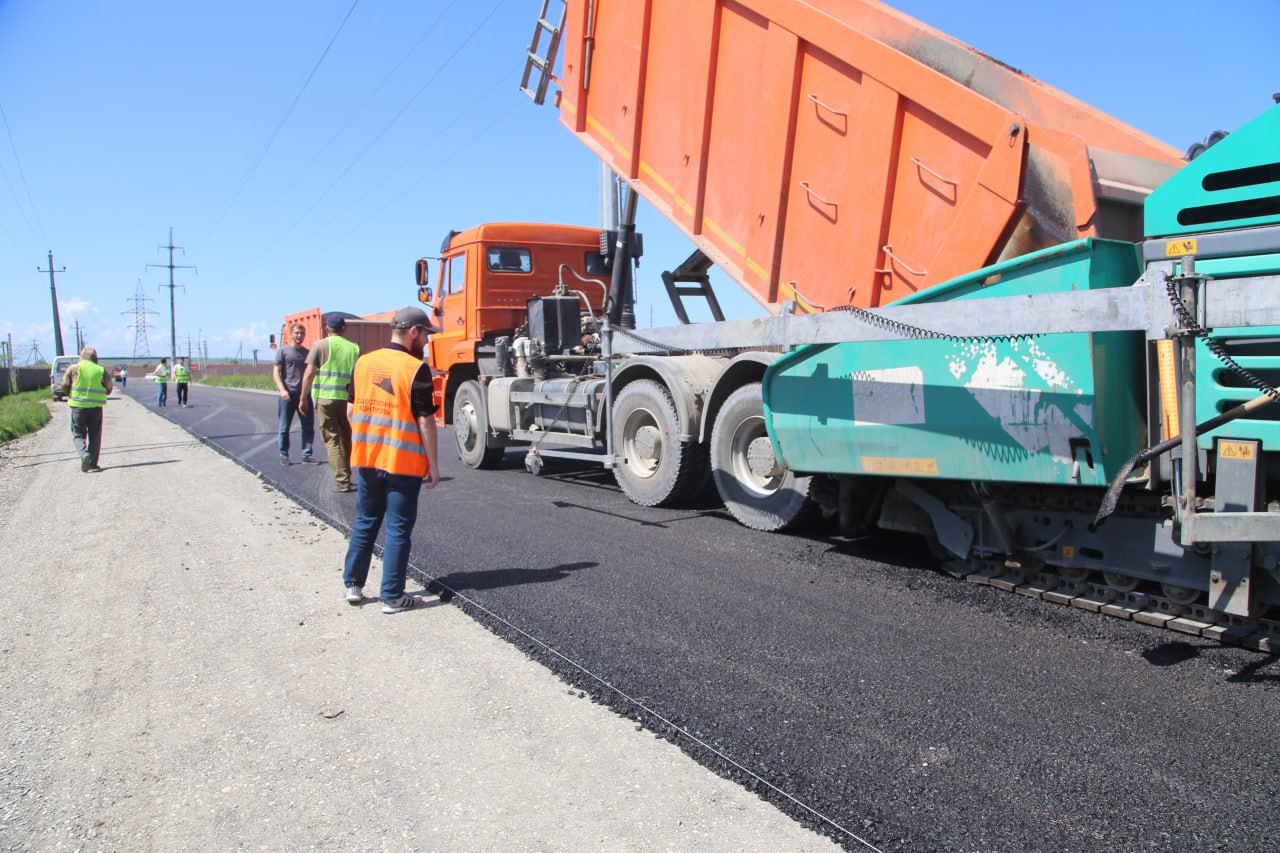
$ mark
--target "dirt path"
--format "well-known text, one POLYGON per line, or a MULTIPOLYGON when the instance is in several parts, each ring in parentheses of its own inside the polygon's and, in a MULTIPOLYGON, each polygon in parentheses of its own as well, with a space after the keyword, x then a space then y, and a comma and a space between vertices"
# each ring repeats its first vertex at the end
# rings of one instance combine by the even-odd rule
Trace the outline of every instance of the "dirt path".
POLYGON ((707 772, 674 748, 573 693, 546 671, 445 604, 387 617, 376 604, 351 608, 341 600, 340 567, 346 539, 243 470, 128 398, 113 397, 107 406, 102 473, 79 473, 63 405, 45 430, 0 448, 0 577, 8 602, 0 630, 0 850, 819 850, 833 846, 742 789, 707 772))

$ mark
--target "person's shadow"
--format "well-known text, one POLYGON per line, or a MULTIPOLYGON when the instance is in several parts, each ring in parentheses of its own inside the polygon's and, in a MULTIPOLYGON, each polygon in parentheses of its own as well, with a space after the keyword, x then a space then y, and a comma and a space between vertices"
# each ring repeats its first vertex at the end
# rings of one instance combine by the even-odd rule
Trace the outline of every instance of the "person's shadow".
POLYGON ((596 562, 566 563, 543 569, 515 567, 451 573, 432 580, 426 586, 428 592, 438 594, 440 601, 447 602, 453 598, 454 594, 466 591, 480 591, 520 585, 555 582, 564 579, 575 571, 598 566, 596 562))

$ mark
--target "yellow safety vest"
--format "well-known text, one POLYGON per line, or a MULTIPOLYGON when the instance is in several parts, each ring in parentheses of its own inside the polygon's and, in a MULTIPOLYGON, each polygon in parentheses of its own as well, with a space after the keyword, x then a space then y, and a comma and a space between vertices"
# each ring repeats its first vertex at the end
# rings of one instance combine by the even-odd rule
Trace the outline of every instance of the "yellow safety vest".
POLYGON ((350 395, 348 389, 352 381, 355 365, 360 355, 359 344, 335 335, 327 338, 328 344, 328 356, 317 372, 312 385, 312 396, 317 399, 350 400, 350 395))
POLYGON ((103 381, 106 369, 91 361, 81 360, 77 365, 77 373, 75 381, 72 385, 68 402, 69 406, 77 408, 100 408, 105 404, 108 394, 103 381))

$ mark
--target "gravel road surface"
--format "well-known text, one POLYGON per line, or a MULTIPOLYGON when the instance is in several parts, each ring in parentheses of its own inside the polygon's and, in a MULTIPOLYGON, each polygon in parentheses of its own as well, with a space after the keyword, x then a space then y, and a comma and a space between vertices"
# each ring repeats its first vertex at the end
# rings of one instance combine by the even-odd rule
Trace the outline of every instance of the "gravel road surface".
POLYGON ((821 850, 834 846, 742 788, 705 770, 674 747, 599 706, 452 607, 439 604, 389 617, 375 603, 351 608, 341 599, 340 568, 346 540, 271 487, 119 393, 106 406, 102 473, 79 472, 63 405, 45 430, 0 448, 0 580, 11 595, 0 629, 0 850, 821 850))

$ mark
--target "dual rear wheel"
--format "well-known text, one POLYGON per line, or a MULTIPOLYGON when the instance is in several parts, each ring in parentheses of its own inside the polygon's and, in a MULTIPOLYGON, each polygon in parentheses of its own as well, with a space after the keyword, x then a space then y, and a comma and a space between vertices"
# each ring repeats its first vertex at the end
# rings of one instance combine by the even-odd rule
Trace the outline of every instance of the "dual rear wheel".
MULTIPOLYGON (((640 379, 627 384, 615 399, 610 427, 619 461, 614 470, 616 482, 631 501, 642 506, 668 506, 699 500, 713 482, 728 511, 744 526, 763 531, 779 531, 803 522, 817 513, 810 495, 811 477, 798 477, 777 461, 765 424, 760 382, 747 384, 731 393, 718 413, 709 445, 681 438, 679 414, 668 389, 656 380, 640 379)), ((460 384, 453 402, 453 429, 459 456, 468 467, 480 469, 494 468, 503 458, 503 446, 490 447, 486 395, 477 381, 460 384)))
POLYGON ((811 477, 797 477, 779 463, 766 430, 760 383, 751 383, 733 391, 719 411, 708 446, 692 441, 681 441, 677 409, 666 388, 653 380, 638 380, 627 385, 619 394, 613 409, 614 448, 620 459, 614 477, 632 502, 645 506, 666 506, 699 498, 712 479, 728 511, 743 525, 762 531, 777 531, 799 524, 814 515, 817 509, 810 496, 811 477))

